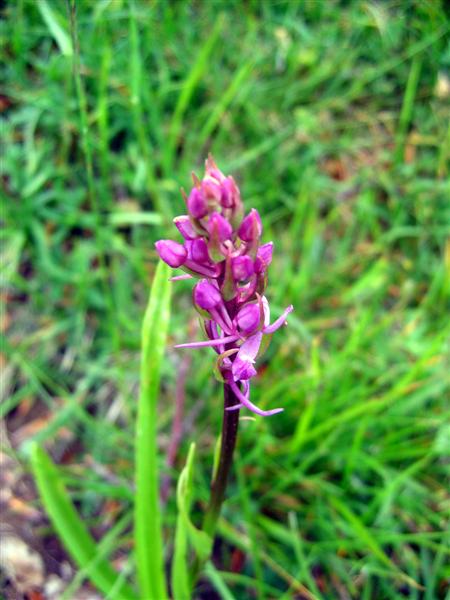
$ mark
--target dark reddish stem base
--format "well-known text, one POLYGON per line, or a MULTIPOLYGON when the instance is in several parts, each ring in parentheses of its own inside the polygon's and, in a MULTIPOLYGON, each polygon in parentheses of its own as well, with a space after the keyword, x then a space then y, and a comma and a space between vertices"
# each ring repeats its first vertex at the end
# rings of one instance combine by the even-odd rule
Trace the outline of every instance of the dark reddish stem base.
POLYGON ((231 389, 227 384, 224 384, 224 407, 220 453, 218 466, 216 475, 212 484, 210 500, 204 519, 202 529, 211 536, 214 534, 215 528, 224 498, 229 474, 231 468, 238 430, 239 418, 239 410, 227 411, 226 408, 233 406, 239 403, 231 389))
MULTIPOLYGON (((239 420, 239 410, 229 411, 225 409, 240 403, 228 385, 224 383, 224 407, 222 427, 220 455, 216 474, 212 483, 210 499, 203 521, 202 528, 209 536, 213 537, 224 499, 229 475, 232 463, 237 436, 239 420)), ((203 564, 197 558, 194 563, 192 571, 192 585, 194 586, 203 564)))

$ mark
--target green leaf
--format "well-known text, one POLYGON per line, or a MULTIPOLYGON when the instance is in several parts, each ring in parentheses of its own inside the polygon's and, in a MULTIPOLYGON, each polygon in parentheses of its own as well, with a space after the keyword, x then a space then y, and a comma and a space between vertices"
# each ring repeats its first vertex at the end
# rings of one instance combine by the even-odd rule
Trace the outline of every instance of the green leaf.
POLYGON ((160 374, 166 341, 170 308, 170 296, 169 267, 161 261, 158 265, 142 327, 141 380, 137 419, 135 447, 135 469, 136 489, 135 512, 135 540, 137 571, 141 597, 162 600, 167 599, 167 593, 164 575, 163 548, 158 490, 157 429, 157 405, 160 383, 160 374))
POLYGON ((159 225, 162 223, 162 219, 161 215, 155 212, 125 211, 118 211, 110 213, 109 217, 109 221, 111 225, 118 227, 137 225, 159 225))
POLYGON ((55 13, 49 5, 46 0, 38 0, 37 6, 51 34, 58 46, 62 54, 66 56, 73 56, 73 49, 70 37, 60 24, 55 13))
POLYGON ((193 475, 195 451, 195 443, 191 443, 186 463, 180 475, 177 486, 177 505, 178 511, 175 540, 174 557, 172 568, 172 587, 174 598, 184 599, 191 597, 187 550, 190 542, 201 562, 205 561, 210 555, 212 550, 213 539, 205 532, 198 529, 192 522, 189 515, 193 496, 193 475))
POLYGON ((193 489, 193 473, 195 450, 195 445, 193 442, 190 447, 185 467, 179 477, 177 488, 177 506, 178 510, 174 557, 172 573, 172 584, 175 598, 183 598, 190 597, 190 588, 188 570, 187 557, 188 541, 192 546, 196 554, 201 562, 205 561, 210 555, 212 550, 213 539, 205 532, 197 528, 192 522, 189 515, 192 501, 193 489))
POLYGON ((231 591, 226 584, 221 574, 214 566, 209 560, 205 567, 205 572, 209 579, 212 584, 220 595, 223 600, 235 600, 235 596, 233 595, 231 591))
MULTIPOLYGON (((116 573, 110 564, 103 559, 97 559, 97 543, 90 535, 70 500, 57 469, 43 449, 34 443, 31 449, 31 464, 39 493, 46 511, 66 550, 74 561, 81 569, 85 569, 90 580, 103 594, 108 595, 115 587, 120 574, 116 573)), ((124 600, 135 600, 137 595, 122 581, 120 588, 116 590, 117 596, 124 600)))
POLYGON ((185 515, 189 513, 192 499, 192 490, 193 464, 195 452, 195 443, 191 443, 186 463, 180 475, 177 486, 177 502, 178 512, 175 537, 174 556, 172 566, 172 590, 175 598, 188 598, 191 596, 190 589, 187 552, 188 548, 188 533, 185 515))

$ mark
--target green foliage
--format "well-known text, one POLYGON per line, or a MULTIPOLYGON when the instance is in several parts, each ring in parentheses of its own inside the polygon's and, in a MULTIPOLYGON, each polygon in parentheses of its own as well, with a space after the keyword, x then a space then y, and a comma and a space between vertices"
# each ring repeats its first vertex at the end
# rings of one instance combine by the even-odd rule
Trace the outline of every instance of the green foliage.
MULTIPOLYGON (((208 597, 211 585, 225 598, 315 597, 333 600, 338 594, 357 599, 444 598, 448 552, 445 514, 448 443, 448 307, 450 303, 448 72, 450 61, 448 13, 443 2, 297 2, 259 1, 171 2, 127 1, 74 2, 21 0, 7 3, 1 23, 3 88, 1 102, 3 208, 2 254, 6 336, 3 416, 12 429, 24 401, 45 418, 16 449, 25 458, 33 441, 58 447, 61 440, 77 440, 77 453, 61 473, 86 529, 102 517, 106 500, 115 498, 119 506, 118 521, 134 509, 133 463, 136 451, 146 486, 137 489, 151 499, 154 536, 143 535, 136 547, 137 566, 148 590, 149 542, 157 545, 157 584, 162 588, 162 560, 171 563, 178 508, 173 482, 167 504, 157 520, 157 472, 177 480, 192 441, 196 441, 196 488, 188 519, 197 527, 207 500, 215 442, 221 420, 220 391, 212 376, 214 357, 208 350, 191 351, 183 435, 174 470, 162 463, 173 417, 176 380, 183 354, 169 348, 196 335, 188 282, 177 282, 167 344, 163 340, 168 283, 159 270, 161 314, 153 313, 152 330, 161 337, 146 347, 153 357, 143 375, 154 374, 144 397, 138 398, 141 321, 156 263, 153 241, 174 234, 169 217, 184 212, 179 186, 188 188, 190 170, 199 169, 208 151, 239 183, 245 203, 263 214, 264 240, 276 242, 268 292, 275 318, 288 302, 296 307, 287 327, 275 336, 260 363, 252 397, 260 407, 285 406, 284 413, 270 419, 242 419, 238 441, 239 469, 234 471, 219 531, 221 538, 197 595, 208 597), (133 445, 137 406, 146 440, 133 445), (156 410, 159 368, 162 384, 156 410)), ((130 534, 118 529, 114 547, 130 555, 130 534)))
POLYGON ((135 594, 105 560, 99 551, 95 541, 89 533, 70 500, 61 478, 55 466, 45 452, 35 444, 32 449, 31 462, 35 479, 43 504, 54 526, 68 553, 99 590, 109 597, 120 598, 124 600, 131 600, 135 599, 135 594))
POLYGON ((177 507, 178 513, 177 518, 172 569, 172 591, 175 598, 189 598, 192 593, 189 570, 189 564, 188 541, 195 552, 195 556, 204 561, 210 556, 212 548, 212 540, 207 533, 196 528, 192 522, 190 516, 191 505, 193 500, 193 488, 195 444, 191 443, 185 466, 180 474, 177 486, 177 507))
POLYGON ((135 445, 136 457, 135 536, 137 572, 140 585, 140 591, 144 598, 157 598, 163 600, 167 597, 164 575, 164 565, 159 496, 157 425, 157 405, 160 387, 161 364, 164 356, 169 318, 171 284, 169 280, 170 269, 161 261, 158 265, 142 327, 142 344, 140 394, 137 416, 135 445))

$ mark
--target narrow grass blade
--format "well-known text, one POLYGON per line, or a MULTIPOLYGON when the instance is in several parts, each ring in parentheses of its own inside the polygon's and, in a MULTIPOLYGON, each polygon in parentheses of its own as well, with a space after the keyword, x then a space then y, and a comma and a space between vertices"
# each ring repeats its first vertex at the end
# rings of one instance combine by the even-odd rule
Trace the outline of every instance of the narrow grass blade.
POLYGON ((160 214, 156 212, 124 212, 116 211, 109 214, 109 221, 112 226, 119 227, 138 225, 158 225, 162 224, 163 220, 160 214))
POLYGON ((224 17, 222 13, 217 19, 214 27, 198 55, 183 85, 173 116, 164 155, 164 164, 167 175, 172 167, 176 144, 182 125, 183 116, 188 106, 194 91, 204 72, 208 67, 208 60, 217 41, 220 33, 224 26, 224 17))
POLYGON ((222 577, 219 571, 215 568, 213 564, 209 561, 205 567, 205 572, 212 584, 220 595, 223 600, 235 600, 235 596, 234 596, 222 577))
POLYGON ((137 420, 135 446, 136 490, 135 513, 135 540, 137 571, 141 597, 162 600, 168 597, 164 577, 163 550, 158 488, 157 433, 157 413, 156 406, 159 392, 161 363, 163 358, 169 320, 170 295, 169 269, 161 260, 158 265, 142 327, 141 384, 137 420))
POLYGON ((65 56, 73 56, 73 48, 69 34, 65 31, 59 22, 56 15, 46 0, 38 0, 37 7, 51 34, 58 46, 61 52, 65 56))
MULTIPOLYGON (((90 581, 106 596, 114 587, 120 575, 116 573, 109 563, 103 559, 97 560, 97 543, 90 535, 70 500, 57 469, 45 452, 37 444, 33 444, 31 452, 31 464, 37 486, 46 511, 64 546, 71 557, 81 569, 85 569, 90 581)), ((117 591, 117 596, 124 600, 135 600, 136 596, 126 584, 122 583, 121 589, 117 591)))
POLYGON ((253 59, 252 59, 242 65, 232 80, 229 86, 213 109, 209 117, 200 131, 197 142, 200 148, 205 142, 219 123, 227 109, 241 88, 242 84, 249 75, 255 63, 253 59))
POLYGON ((402 162, 408 128, 410 124, 413 114, 415 98, 417 93, 422 63, 422 55, 419 54, 413 58, 402 106, 396 139, 396 144, 395 159, 397 163, 402 162))
POLYGON ((336 498, 330 497, 330 502, 332 505, 351 526, 357 536, 364 542, 375 557, 383 564, 396 573, 398 577, 413 587, 420 590, 421 586, 417 582, 403 572, 398 567, 386 554, 368 529, 353 511, 352 511, 343 503, 336 498))
MULTIPOLYGON (((97 550, 97 555, 93 560, 78 571, 61 596, 60 600, 70 600, 73 598, 85 579, 89 578, 90 574, 95 566, 109 555, 117 545, 118 538, 129 525, 131 521, 131 515, 128 511, 104 536, 98 545, 97 550)), ((126 570, 123 569, 115 584, 108 594, 108 599, 112 599, 121 600, 121 589, 119 588, 115 592, 115 586, 121 583, 120 579, 126 577, 126 570)))

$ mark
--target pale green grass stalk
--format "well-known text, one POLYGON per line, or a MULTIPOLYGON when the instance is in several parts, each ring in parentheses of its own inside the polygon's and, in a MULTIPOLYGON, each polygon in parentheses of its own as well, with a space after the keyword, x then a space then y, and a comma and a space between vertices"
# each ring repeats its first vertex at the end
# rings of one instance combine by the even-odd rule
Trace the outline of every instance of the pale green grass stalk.
POLYGON ((167 596, 164 572, 164 557, 161 524, 161 513, 159 505, 159 491, 157 427, 157 406, 160 389, 161 366, 164 356, 169 316, 171 284, 169 280, 169 269, 161 260, 157 268, 142 326, 141 375, 140 392, 137 417, 135 444, 136 493, 135 502, 135 543, 137 574, 140 587, 140 592, 143 598, 156 598, 164 600, 167 596))

